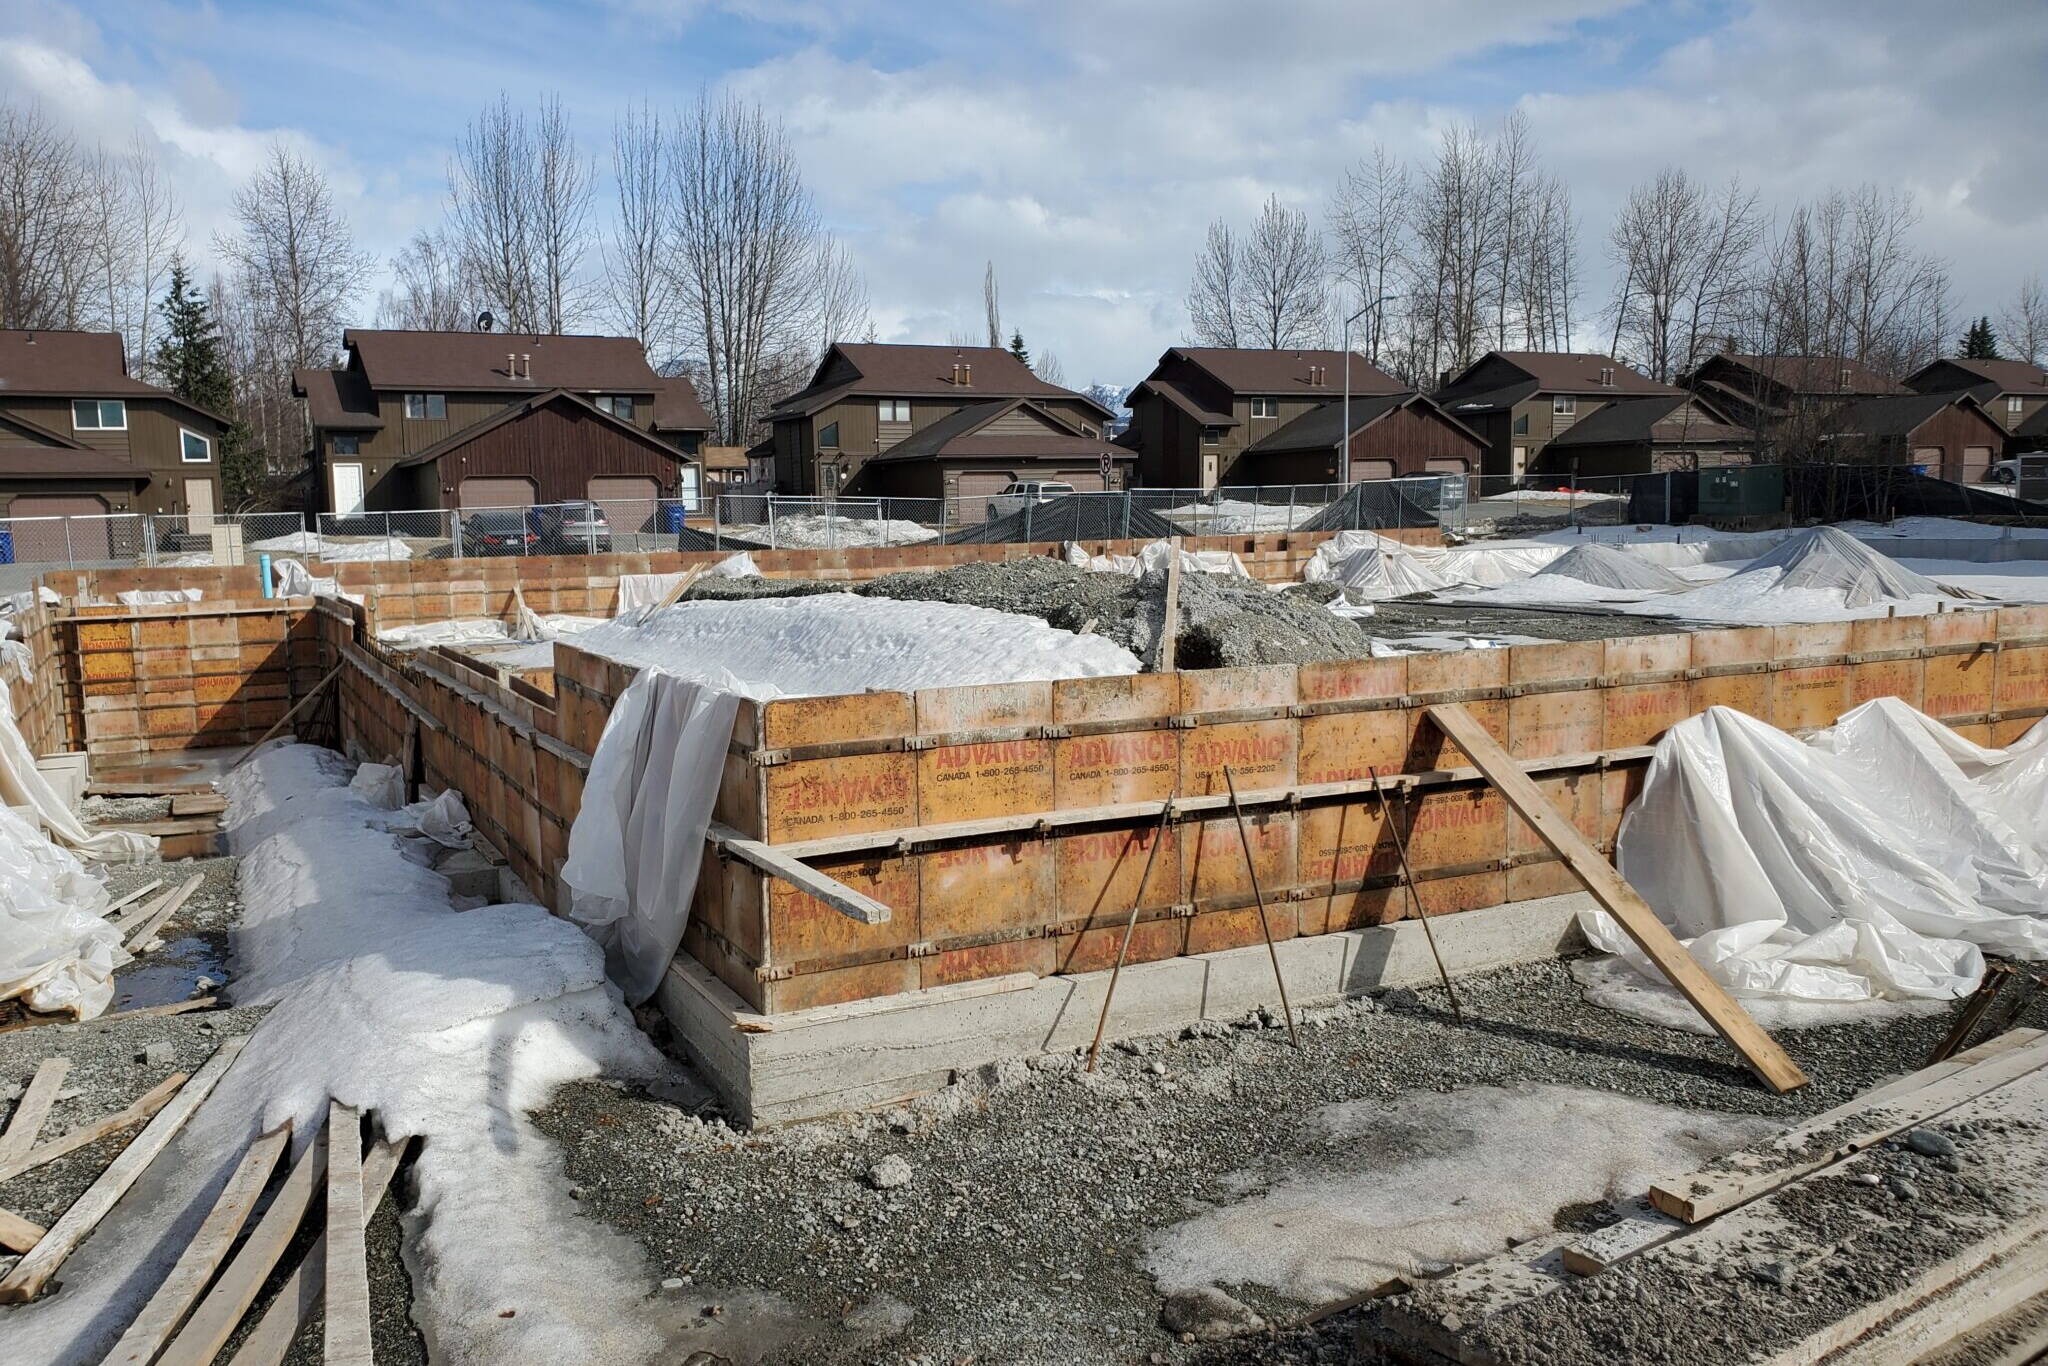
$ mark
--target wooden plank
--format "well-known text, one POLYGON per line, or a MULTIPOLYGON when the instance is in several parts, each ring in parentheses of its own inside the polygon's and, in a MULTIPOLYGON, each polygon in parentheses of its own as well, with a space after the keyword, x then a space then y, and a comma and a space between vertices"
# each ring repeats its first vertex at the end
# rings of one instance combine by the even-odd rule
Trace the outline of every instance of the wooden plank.
POLYGON ((194 873, 177 889, 128 933, 123 945, 132 953, 142 951, 155 941, 155 937, 173 915, 179 911, 204 880, 204 874, 194 873))
POLYGON ((739 832, 718 822, 712 822, 708 832, 720 849, 767 873, 793 885, 858 922, 871 925, 887 923, 893 918, 890 907, 788 856, 773 846, 742 836, 739 832))
POLYGON ((711 566, 707 564, 697 566, 681 574, 676 584, 672 586, 654 606, 652 611, 658 612, 677 604, 695 582, 709 572, 711 566))
POLYGON ((85 790, 87 795, 114 797, 173 796, 212 790, 211 782, 204 781, 164 782, 124 781, 114 778, 89 781, 85 790))
POLYGON ((1177 535, 1168 539, 1171 550, 1168 566, 1163 617, 1155 667, 1157 672, 1170 673, 1175 670, 1178 627, 1178 598, 1181 574, 1181 539, 1177 535))
POLYGON ((260 747, 274 737, 297 715, 306 708, 330 686, 346 666, 345 662, 335 666, 319 681, 311 691, 280 716, 264 733, 227 767, 226 772, 232 772, 243 764, 260 747))
POLYGON ((244 1036, 226 1041, 178 1093, 123 1150, 93 1184, 0 1281, 0 1303, 20 1303, 34 1298, 78 1245, 83 1241, 183 1126, 229 1068, 248 1040, 244 1036))
POLYGON ((21 1095, 5 1130, 0 1133, 0 1168, 19 1160, 31 1150, 53 1105, 63 1081, 71 1067, 70 1059, 54 1056, 42 1062, 21 1095))
POLYGON ((373 1366, 365 1228, 365 1207, 359 1112, 353 1107, 332 1101, 329 1108, 328 1131, 330 1138, 326 1185, 326 1221, 323 1239, 326 1291, 324 1322, 324 1361, 327 1366, 373 1366))
POLYGON ((253 1229, 205 1297, 158 1360, 155 1366, 208 1366, 234 1332, 298 1230, 312 1199, 323 1183, 326 1163, 327 1135, 323 1126, 306 1146, 253 1229))
POLYGON ((53 1025, 101 1025, 141 1017, 172 1015, 213 1008, 218 1004, 218 997, 206 996, 183 1001, 114 1012, 87 1020, 78 1020, 66 1015, 52 1015, 18 1021, 0 1027, 0 1034, 53 1025))
POLYGON ((1560 1250, 1563 1269, 1577 1276, 1594 1276, 1622 1260, 1683 1232, 1688 1225, 1658 1211, 1644 1198, 1629 1203, 1616 1223, 1580 1237, 1560 1250))
POLYGON ((1545 798, 1538 786, 1477 721, 1458 704, 1426 707, 1425 715, 1467 755, 1543 842, 1566 863, 1598 902, 1707 1021, 1735 1048, 1755 1075, 1774 1091, 1782 1094, 1808 1083, 1804 1072, 1682 946, 1652 910, 1581 832, 1545 798))
POLYGON ((155 914, 176 894, 176 888, 164 891, 146 903, 130 904, 118 914, 112 916, 109 922, 116 929, 126 932, 155 914))
POLYGON ((153 879, 113 900, 102 914, 109 916, 163 886, 163 879, 153 879))
POLYGON ((174 1073, 121 1111, 75 1129, 60 1137, 40 1144, 18 1159, 0 1166, 0 1183, 153 1117, 177 1094, 188 1078, 188 1073, 174 1073))
POLYGON ((221 813, 227 809, 228 798, 217 791, 174 795, 170 803, 170 812, 173 817, 197 816, 221 813))
POLYGON ((45 1235, 46 1229, 7 1210, 0 1209, 0 1247, 18 1253, 27 1253, 45 1235))
POLYGON ((290 1139, 291 1125, 289 1121, 258 1137, 243 1156, 192 1239, 157 1290, 104 1360, 129 1366, 147 1366, 203 1292, 248 1219, 290 1139))
MULTIPOLYGON (((323 1242, 315 1239, 229 1362, 229 1366, 281 1366, 297 1336, 323 1302, 325 1257, 323 1242)), ((366 1219, 374 1213, 395 1176, 406 1142, 378 1141, 364 1162, 362 1178, 366 1219)))
MULTIPOLYGON (((1931 1356, 1966 1336, 2048 1291, 2048 1239, 2039 1236, 1945 1287, 1897 1319, 1881 1325, 1829 1360, 1829 1366, 1906 1366, 1929 1361, 1931 1356)), ((1959 1350, 1954 1366, 1965 1360, 1976 1366, 2015 1366, 2033 1360, 2048 1344, 2048 1322, 2034 1322, 2033 1332, 2007 1344, 1979 1344, 1976 1351, 1959 1350), (1998 1345, 2009 1347, 2009 1354, 1991 1349, 1998 1345)))
POLYGON ((1934 1073, 1948 1064, 1938 1064, 1813 1118, 1756 1149, 1723 1157, 1709 1170, 1651 1186, 1650 1198, 1660 1211, 1688 1223, 1697 1223, 1752 1200, 1794 1179, 1834 1163, 1906 1129, 1924 1124, 1944 1113, 2048 1067, 2048 1037, 2031 1030, 2035 1037, 1979 1057, 1973 1063, 1914 1084, 1925 1073, 1934 1073))

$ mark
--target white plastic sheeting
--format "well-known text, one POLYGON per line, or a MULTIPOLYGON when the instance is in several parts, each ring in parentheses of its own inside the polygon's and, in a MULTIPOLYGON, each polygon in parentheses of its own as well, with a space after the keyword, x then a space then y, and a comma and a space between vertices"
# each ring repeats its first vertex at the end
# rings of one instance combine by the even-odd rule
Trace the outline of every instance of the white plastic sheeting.
POLYGON ((1384 583, 1389 590, 1379 596, 1398 596, 1417 591, 1436 591, 1455 586, 1495 587, 1528 577, 1565 553, 1566 546, 1541 543, 1494 544, 1449 548, 1411 546, 1369 530, 1339 532, 1317 548, 1303 569, 1304 582, 1337 581, 1365 596, 1384 583), (1402 587, 1412 582, 1422 587, 1402 587))
POLYGON ((251 543, 247 550, 320 558, 330 563, 410 560, 413 556, 412 547, 396 536, 364 538, 344 538, 322 535, 304 530, 251 543))
MULTIPOLYGON (((1167 568, 1172 561, 1173 549, 1171 542, 1162 539, 1148 543, 1135 555, 1091 556, 1081 544, 1070 542, 1065 546, 1064 557, 1068 563, 1093 572, 1113 572, 1135 576, 1167 568)), ((1192 551, 1183 549, 1179 554, 1182 572, 1208 573, 1248 579, 1250 574, 1238 556, 1228 551, 1192 551)))
MULTIPOLYGON (((684 572, 652 574, 628 574, 619 576, 619 592, 614 616, 621 616, 631 611, 656 605, 685 577, 684 572)), ((708 569, 704 577, 759 578, 762 574, 750 553, 742 551, 728 556, 708 569)))
POLYGON ((135 607, 169 605, 202 601, 204 591, 195 587, 169 590, 128 590, 115 594, 121 605, 135 607))
POLYGON ((157 849, 157 840, 152 836, 117 830, 90 831, 52 787, 37 768, 36 757, 17 726, 4 674, 0 676, 0 806, 29 809, 55 842, 105 863, 145 859, 157 849))
POLYGON ((530 638, 545 641, 577 637, 604 623, 601 619, 574 615, 537 615, 529 613, 530 620, 523 618, 518 626, 489 618, 463 618, 393 627, 379 632, 378 643, 397 649, 422 649, 437 646, 458 646, 502 643, 524 638, 514 634, 517 628, 538 633, 530 638))
POLYGON ((113 996, 112 972, 128 960, 120 935, 103 917, 109 901, 103 886, 73 855, 55 845, 31 821, 0 805, 0 1000, 22 997, 31 1009, 90 1018, 102 1013, 113 996))
POLYGON ((964 605, 904 602, 830 594, 746 602, 692 602, 623 619, 583 635, 579 648, 642 668, 610 714, 592 763, 561 876, 570 896, 569 914, 605 947, 608 973, 635 1004, 652 994, 682 938, 739 698, 765 699, 1137 673, 1137 657, 1101 637, 1074 635, 1032 618, 964 605))
MULTIPOLYGON (((1622 821, 1616 865, 1719 983, 1737 995, 1778 995, 1818 1001, 1957 997, 1973 989, 1983 973, 1982 949, 2035 961, 2048 956, 2048 831, 2048 727, 2037 727, 2005 751, 1977 746, 1893 697, 1860 706, 1804 742, 1736 710, 1718 706, 1678 724, 1659 743, 1641 794, 1622 821)), ((1587 913, 1583 926, 1595 946, 1621 956, 1649 978, 1657 972, 1604 913, 1587 913)))
POLYGON ((1620 590, 1662 592, 1685 591, 1697 585, 1651 560, 1608 545, 1593 542, 1573 547, 1535 573, 1532 579, 1567 578, 1599 588, 1620 590))

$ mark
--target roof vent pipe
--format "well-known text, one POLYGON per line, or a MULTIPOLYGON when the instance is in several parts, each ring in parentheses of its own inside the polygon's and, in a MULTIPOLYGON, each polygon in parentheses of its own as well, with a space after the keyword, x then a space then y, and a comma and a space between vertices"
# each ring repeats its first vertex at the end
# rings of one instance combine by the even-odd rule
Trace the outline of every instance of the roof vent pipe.
POLYGON ((963 363, 960 368, 962 377, 961 383, 967 387, 971 387, 972 381, 972 370, 971 363, 963 363))
POLYGON ((508 378, 517 378, 518 372, 516 353, 508 353, 506 371, 508 378))
POLYGON ((521 367, 521 378, 531 380, 531 353, 521 353, 520 357, 521 367))

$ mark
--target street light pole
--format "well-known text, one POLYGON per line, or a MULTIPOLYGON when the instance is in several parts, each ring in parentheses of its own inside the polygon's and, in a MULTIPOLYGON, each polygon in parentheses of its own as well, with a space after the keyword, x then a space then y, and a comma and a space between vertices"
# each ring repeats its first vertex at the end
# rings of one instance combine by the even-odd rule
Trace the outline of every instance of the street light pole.
POLYGON ((1393 296, 1383 296, 1363 305, 1345 320, 1343 330, 1344 369, 1342 416, 1342 426, 1337 444, 1338 484, 1349 484, 1348 450, 1350 431, 1349 415, 1350 401, 1351 327, 1356 320, 1375 309, 1393 296))

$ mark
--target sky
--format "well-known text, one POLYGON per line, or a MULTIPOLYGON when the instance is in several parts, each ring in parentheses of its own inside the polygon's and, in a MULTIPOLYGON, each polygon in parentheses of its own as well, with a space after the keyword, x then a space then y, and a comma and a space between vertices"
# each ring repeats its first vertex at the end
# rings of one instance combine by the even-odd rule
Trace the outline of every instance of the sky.
POLYGON ((1211 219, 1247 222, 1270 194, 1318 217, 1345 168, 1381 145, 1406 158, 1424 157, 1446 125, 1525 113, 1544 162, 1574 189, 1589 318, 1612 291, 1606 229, 1630 186, 1673 164, 1714 182, 1738 173, 1776 212, 1829 187, 1872 182, 1913 192, 1923 212, 1918 244, 1952 260, 1960 311, 1996 313, 2048 253, 2048 140, 2038 132, 2048 60, 2048 5, 2035 0, 1668 0, 1293 0, 1275 5, 1196 0, 987 0, 978 4, 880 3, 876 0, 495 0, 491 3, 64 3, 0 0, 0 98, 33 98, 81 137, 123 147, 138 136, 159 155, 183 202, 194 254, 206 261, 235 189, 279 138, 323 166, 362 246, 384 260, 444 212, 447 158, 462 127, 502 91, 518 102, 558 94, 590 152, 603 161, 614 117, 629 103, 684 104, 704 86, 752 97, 785 122, 824 217, 864 270, 881 340, 937 342, 980 331, 982 266, 995 261, 1006 323, 1058 355, 1068 384, 1134 384, 1165 348, 1187 339, 1184 297, 1194 254, 1211 219))

